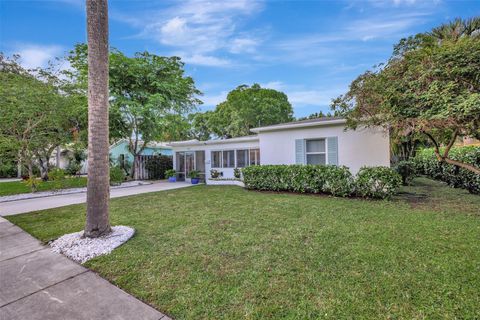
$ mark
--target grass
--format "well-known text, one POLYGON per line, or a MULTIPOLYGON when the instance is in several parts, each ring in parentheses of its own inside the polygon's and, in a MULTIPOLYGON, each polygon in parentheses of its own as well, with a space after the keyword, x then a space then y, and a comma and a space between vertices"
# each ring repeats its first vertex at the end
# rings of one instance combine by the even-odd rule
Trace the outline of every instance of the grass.
MULTIPOLYGON (((30 187, 23 181, 13 181, 9 182, 0 182, 0 196, 14 195, 15 194, 30 193, 31 191, 30 187)), ((87 183, 87 177, 74 177, 72 178, 68 178, 63 181, 63 185, 62 189, 71 188, 75 188, 86 187, 87 183)), ((55 183, 52 181, 41 181, 37 189, 38 192, 43 191, 55 190, 55 183)))
MULTIPOLYGON (((111 200, 111 221, 113 225, 128 225, 136 228, 136 236, 109 255, 90 260, 86 265, 131 294, 178 319, 341 319, 348 318, 369 319, 480 318, 480 197, 447 187, 441 183, 421 178, 392 201, 372 201, 307 195, 260 193, 232 186, 202 186, 121 198, 111 200)), ((8 217, 13 222, 44 242, 83 228, 85 204, 8 217)))

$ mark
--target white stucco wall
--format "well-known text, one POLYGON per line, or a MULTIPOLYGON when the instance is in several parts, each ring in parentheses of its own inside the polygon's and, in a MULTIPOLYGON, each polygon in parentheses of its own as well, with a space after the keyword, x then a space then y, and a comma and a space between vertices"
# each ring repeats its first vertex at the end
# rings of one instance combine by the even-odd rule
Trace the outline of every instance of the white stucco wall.
MULTIPOLYGON (((205 171, 208 184, 208 178, 210 178, 210 170, 215 169, 220 172, 223 172, 223 178, 234 178, 234 168, 212 168, 211 157, 211 151, 231 150, 246 149, 254 149, 259 148, 259 141, 247 141, 245 142, 222 143, 211 145, 199 145, 191 146, 173 147, 174 153, 178 152, 187 151, 205 151, 205 171)), ((174 154, 173 160, 174 164, 173 164, 176 169, 176 155, 174 154)), ((260 158, 261 156, 261 150, 260 152, 260 158)))
MULTIPOLYGON (((205 170, 207 179, 210 178, 211 162, 211 151, 224 150, 253 149, 260 148, 260 164, 295 164, 295 139, 308 139, 338 137, 338 164, 348 166, 352 174, 356 174, 362 166, 390 166, 390 150, 388 133, 380 129, 368 129, 364 128, 355 130, 344 130, 344 124, 334 124, 332 125, 324 125, 306 128, 286 129, 274 131, 262 132, 258 134, 258 141, 226 142, 222 142, 214 144, 205 144, 185 146, 173 146, 173 152, 190 151, 205 151, 205 170)), ((234 168, 212 168, 224 173, 223 178, 234 178, 234 168)), ((174 166, 176 169, 176 156, 174 156, 174 166)))
POLYGON ((351 173, 355 175, 362 166, 390 166, 390 155, 389 138, 387 133, 380 129, 361 129, 344 131, 344 124, 339 125, 323 126, 265 132, 259 133, 260 143, 261 164, 295 164, 295 139, 305 139, 324 138, 338 136, 338 159, 339 165, 344 165, 350 168, 351 173))

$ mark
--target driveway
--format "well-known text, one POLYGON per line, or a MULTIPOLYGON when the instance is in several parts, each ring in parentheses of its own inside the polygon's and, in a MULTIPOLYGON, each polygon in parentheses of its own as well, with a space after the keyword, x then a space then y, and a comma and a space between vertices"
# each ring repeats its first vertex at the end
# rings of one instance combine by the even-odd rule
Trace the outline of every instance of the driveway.
POLYGON ((168 320, 170 318, 147 305, 108 282, 91 271, 44 246, 37 240, 0 216, 0 319, 22 320, 29 319, 123 319, 127 320, 134 319, 168 320))
MULTIPOLYGON (((58 195, 40 198, 29 199, 5 202, 0 203, 0 216, 5 216, 53 208, 86 202, 86 192, 72 194, 58 195)), ((125 188, 111 189, 110 198, 114 198, 140 194, 187 187, 192 186, 190 183, 182 182, 168 183, 170 182, 162 181, 151 184, 136 186, 125 188)))

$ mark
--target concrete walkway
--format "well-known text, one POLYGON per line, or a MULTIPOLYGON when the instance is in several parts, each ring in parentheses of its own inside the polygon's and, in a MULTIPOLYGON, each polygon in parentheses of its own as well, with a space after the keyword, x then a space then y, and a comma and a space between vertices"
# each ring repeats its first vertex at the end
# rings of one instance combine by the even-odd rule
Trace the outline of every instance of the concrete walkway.
MULTIPOLYGON (((53 208, 86 202, 86 192, 81 193, 58 195, 40 198, 20 200, 5 202, 0 203, 0 216, 5 216, 53 208)), ((147 185, 135 186, 125 188, 111 189, 110 198, 114 198, 132 195, 168 190, 193 186, 189 183, 183 182, 168 183, 170 182, 163 181, 147 185)))
POLYGON ((61 319, 139 319, 166 320, 170 318, 126 293, 89 270, 59 254, 53 253, 50 248, 43 246, 34 238, 19 228, 0 217, 0 319, 11 320, 48 319, 52 320, 61 319))

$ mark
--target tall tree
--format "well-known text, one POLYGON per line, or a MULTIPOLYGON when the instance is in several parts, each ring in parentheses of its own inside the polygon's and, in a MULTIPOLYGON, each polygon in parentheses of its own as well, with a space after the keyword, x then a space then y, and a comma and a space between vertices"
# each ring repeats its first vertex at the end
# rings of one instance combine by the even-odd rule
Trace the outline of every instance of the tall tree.
POLYGON ((202 141, 209 140, 211 137, 212 130, 210 130, 210 125, 209 120, 213 111, 207 111, 203 112, 193 113, 189 115, 188 119, 190 123, 190 128, 189 137, 195 139, 202 141))
POLYGON ((293 120, 293 110, 285 93, 270 89, 262 88, 258 83, 251 86, 242 85, 231 91, 228 95, 226 100, 218 105, 214 111, 209 116, 209 126, 213 133, 219 137, 228 138, 242 136, 250 134, 250 129, 256 127, 288 122, 293 120))
POLYGON ((69 91, 66 84, 50 69, 38 69, 27 70, 21 67, 16 60, 19 56, 9 59, 0 54, 0 99, 1 103, 0 114, 0 144, 8 146, 8 154, 16 153, 16 160, 25 165, 30 178, 34 179, 33 168, 39 164, 42 178, 47 179, 49 167, 49 160, 55 148, 72 140, 72 130, 83 116, 83 104, 77 99, 76 94, 69 91))
POLYGON ((108 234, 111 230, 109 222, 109 127, 108 106, 109 92, 108 88, 109 70, 108 55, 109 51, 108 40, 108 7, 107 0, 86 0, 87 18, 88 50, 88 174, 87 197, 87 212, 84 236, 93 238, 108 234))
POLYGON ((374 126, 383 126, 390 129, 397 136, 410 136, 415 137, 420 134, 430 141, 434 148, 438 161, 455 165, 480 175, 480 168, 449 158, 449 151, 459 136, 467 136, 480 137, 480 17, 467 20, 458 20, 434 29, 429 33, 420 34, 400 41, 388 62, 380 68, 364 73, 351 83, 349 91, 333 101, 333 108, 347 117, 349 126, 354 128, 359 125, 374 126))
MULTIPOLYGON (((111 50, 110 55, 110 114, 111 118, 110 127, 117 136, 129 140, 128 149, 135 156, 141 154, 149 142, 156 140, 164 140, 168 141, 185 138, 188 131, 187 113, 195 109, 201 102, 196 96, 202 93, 196 89, 193 79, 184 75, 184 63, 177 57, 162 57, 146 52, 136 53, 133 57, 129 57, 117 50, 111 50)), ((86 73, 87 67, 85 60, 87 56, 85 45, 79 43, 71 53, 69 59, 76 72, 75 76, 81 83, 86 73)), ((130 172, 132 176, 135 170, 134 162, 130 172)))

